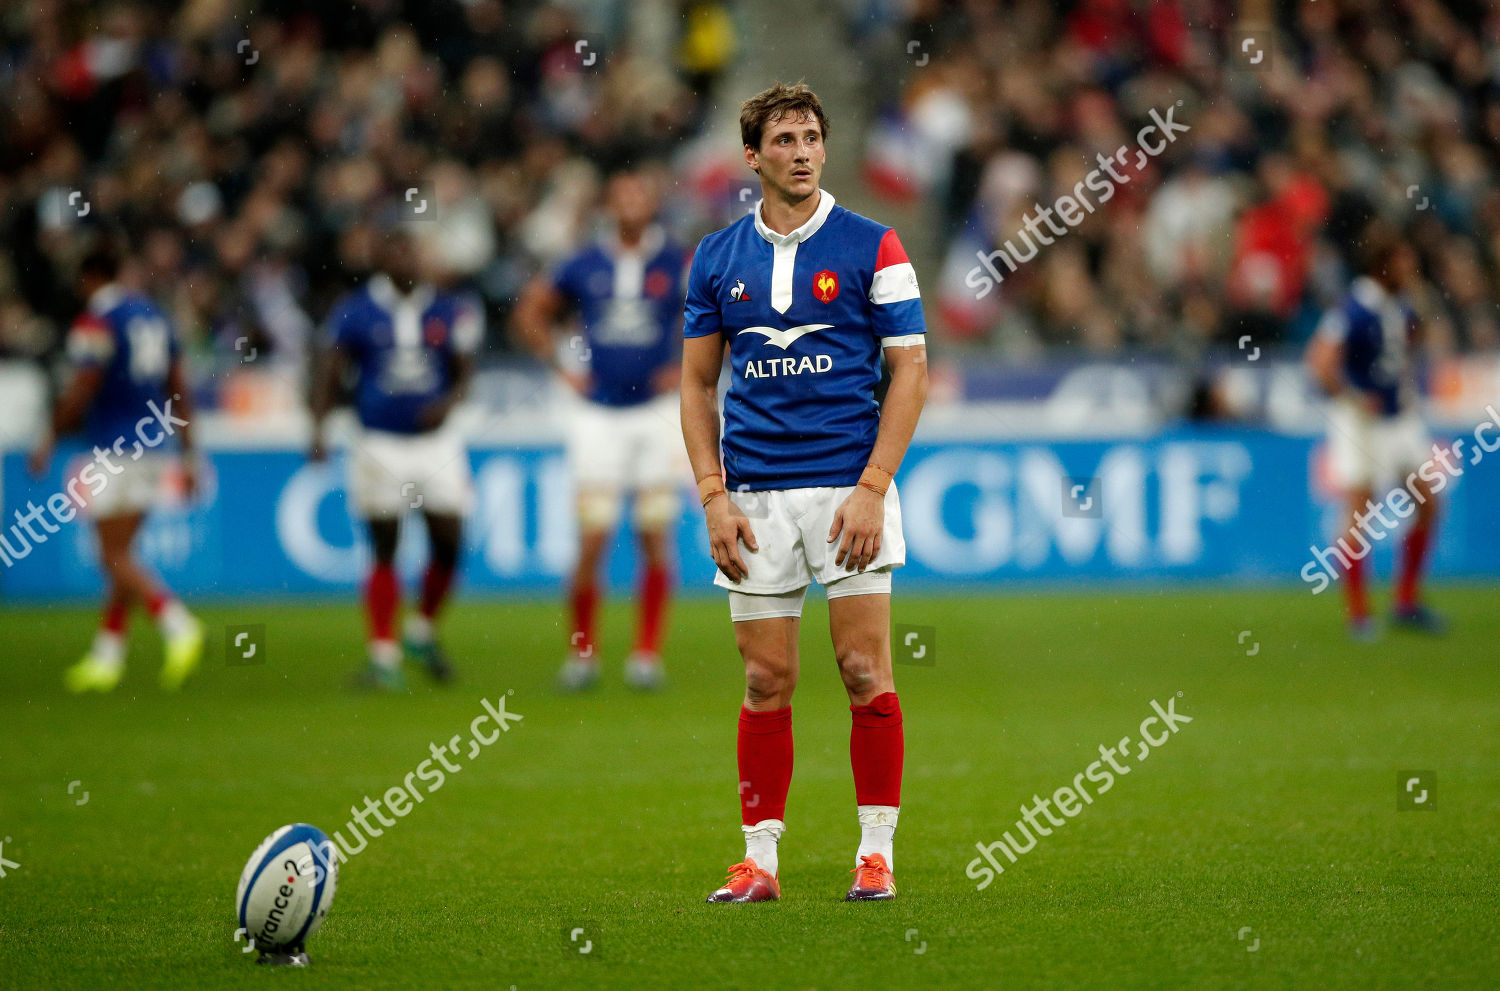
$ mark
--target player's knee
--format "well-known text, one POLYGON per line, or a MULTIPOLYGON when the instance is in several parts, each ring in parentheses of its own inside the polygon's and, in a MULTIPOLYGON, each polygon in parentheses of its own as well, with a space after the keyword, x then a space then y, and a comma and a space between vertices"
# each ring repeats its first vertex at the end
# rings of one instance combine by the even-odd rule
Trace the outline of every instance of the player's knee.
POLYGON ((653 566, 663 565, 667 563, 667 545, 665 533, 659 530, 642 530, 640 537, 640 544, 641 554, 646 564, 653 566))
POLYGON ((795 679, 789 665, 768 665, 756 664, 746 661, 746 697, 754 703, 768 703, 788 700, 795 687, 795 679))
POLYGON ((581 528, 586 531, 607 531, 613 529, 619 518, 621 500, 619 494, 610 490, 594 489, 581 492, 578 497, 577 508, 581 528))
POLYGON ((609 530, 586 528, 580 536, 577 564, 577 570, 580 577, 592 576, 597 570, 608 542, 609 530))
POLYGON ((393 564, 399 540, 399 525, 396 520, 373 519, 368 522, 372 554, 377 564, 388 565, 393 564))
POLYGON ((789 695, 794 688, 796 680, 791 658, 782 649, 767 649, 756 642, 748 642, 744 636, 740 636, 740 649, 745 665, 746 687, 747 698, 759 702, 772 701, 789 695))
POLYGON ((633 516, 634 523, 638 530, 660 534, 678 515, 679 505, 676 493, 670 490, 652 490, 639 493, 635 498, 633 516))
POLYGON ((841 676, 846 688, 853 693, 858 693, 880 682, 885 666, 880 652, 873 645, 860 643, 837 644, 835 653, 841 676))

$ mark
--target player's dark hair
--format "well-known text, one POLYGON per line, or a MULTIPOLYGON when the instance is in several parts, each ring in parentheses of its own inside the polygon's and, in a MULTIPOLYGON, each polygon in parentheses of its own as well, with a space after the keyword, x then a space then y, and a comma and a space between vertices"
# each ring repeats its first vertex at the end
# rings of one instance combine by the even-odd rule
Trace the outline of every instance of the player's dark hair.
POLYGON ((758 151, 766 127, 777 123, 789 116, 798 119, 810 117, 818 122, 823 139, 827 139, 830 129, 829 121, 816 94, 803 81, 791 86, 778 81, 771 87, 741 104, 740 126, 743 144, 758 151))
POLYGON ((120 254, 113 244, 106 240, 101 240, 84 255, 78 266, 78 277, 92 277, 104 282, 113 281, 118 275, 121 265, 120 254))

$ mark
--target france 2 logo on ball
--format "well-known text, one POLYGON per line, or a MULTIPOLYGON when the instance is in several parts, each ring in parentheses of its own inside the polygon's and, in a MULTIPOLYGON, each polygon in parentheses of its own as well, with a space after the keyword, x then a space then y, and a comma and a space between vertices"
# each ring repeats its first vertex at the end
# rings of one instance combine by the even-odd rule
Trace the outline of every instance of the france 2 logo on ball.
POLYGON ((328 837, 314 826, 299 822, 279 828, 262 842, 243 869, 235 899, 239 925, 260 951, 299 950, 318 929, 330 909, 337 885, 338 855, 328 837))

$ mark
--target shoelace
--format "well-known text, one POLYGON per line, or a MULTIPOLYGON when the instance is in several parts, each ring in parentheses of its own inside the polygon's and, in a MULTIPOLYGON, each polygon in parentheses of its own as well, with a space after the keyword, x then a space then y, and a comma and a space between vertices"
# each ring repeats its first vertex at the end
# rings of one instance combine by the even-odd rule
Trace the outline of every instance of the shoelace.
POLYGON ((722 886, 727 888, 736 882, 753 874, 758 869, 749 862, 741 862, 731 866, 728 870, 728 877, 724 886, 722 886))
POLYGON ((885 887, 890 876, 890 870, 871 855, 861 856, 861 864, 855 868, 851 869, 851 873, 856 873, 856 886, 860 888, 872 888, 885 887))

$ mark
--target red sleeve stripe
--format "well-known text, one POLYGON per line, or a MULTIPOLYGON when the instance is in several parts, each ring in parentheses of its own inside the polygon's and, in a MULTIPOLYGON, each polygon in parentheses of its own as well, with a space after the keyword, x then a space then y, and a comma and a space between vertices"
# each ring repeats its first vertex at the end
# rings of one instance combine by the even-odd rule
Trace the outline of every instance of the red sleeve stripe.
POLYGON ((115 350, 114 337, 109 327, 95 314, 83 314, 75 320, 66 339, 66 351, 70 360, 76 364, 101 364, 110 360, 115 350))
POLYGON ((877 273, 882 269, 892 265, 908 263, 909 259, 894 229, 888 229, 883 236, 879 246, 874 268, 877 273))
POLYGON ((72 333, 87 334, 110 334, 109 327, 100 316, 91 312, 84 312, 76 318, 71 328, 72 333))

